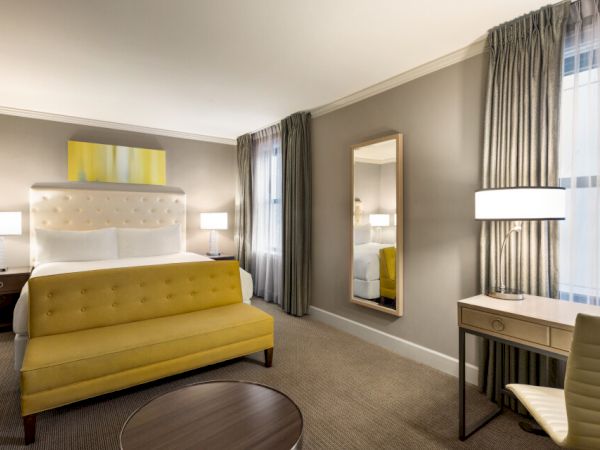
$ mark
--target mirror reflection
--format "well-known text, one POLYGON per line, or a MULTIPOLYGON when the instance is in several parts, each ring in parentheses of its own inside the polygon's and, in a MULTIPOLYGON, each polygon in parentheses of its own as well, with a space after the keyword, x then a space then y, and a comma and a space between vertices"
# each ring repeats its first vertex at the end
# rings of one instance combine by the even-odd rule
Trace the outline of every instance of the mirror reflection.
POLYGON ((353 261, 352 280, 353 300, 392 310, 400 315, 397 291, 398 282, 397 247, 397 197, 399 138, 373 142, 369 145, 353 147, 353 186, 354 206, 353 229, 353 261))

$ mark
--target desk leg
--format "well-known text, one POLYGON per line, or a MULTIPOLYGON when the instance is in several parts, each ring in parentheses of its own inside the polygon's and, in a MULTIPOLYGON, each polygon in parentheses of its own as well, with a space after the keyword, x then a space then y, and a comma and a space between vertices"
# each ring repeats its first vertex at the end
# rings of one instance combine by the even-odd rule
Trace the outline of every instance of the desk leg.
POLYGON ((463 328, 459 328, 459 439, 462 441, 466 439, 465 428, 466 413, 465 408, 465 402, 466 398, 465 393, 465 364, 466 366, 465 357, 465 332, 463 328))
MULTIPOLYGON (((466 379, 465 380, 466 357, 465 338, 466 330, 460 327, 459 328, 459 438, 462 442, 480 429, 497 416, 503 412, 503 395, 500 396, 500 403, 497 409, 483 418, 476 422, 470 430, 467 430, 466 425, 466 391, 465 387, 466 379)), ((501 381, 498 377, 496 381, 496 387, 501 393, 501 381)))

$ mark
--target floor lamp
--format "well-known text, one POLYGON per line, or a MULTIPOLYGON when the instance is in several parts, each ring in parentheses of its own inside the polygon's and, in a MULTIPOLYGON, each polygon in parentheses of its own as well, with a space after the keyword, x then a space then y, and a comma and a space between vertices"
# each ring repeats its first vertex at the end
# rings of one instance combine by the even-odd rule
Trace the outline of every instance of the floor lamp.
POLYGON ((507 287, 505 283, 505 275, 502 269, 502 263, 506 245, 512 233, 520 233, 522 221, 559 220, 565 219, 566 197, 564 188, 556 187, 520 187, 516 188, 485 189, 475 192, 475 220, 509 221, 514 222, 503 240, 496 268, 497 272, 496 278, 498 285, 487 292, 487 296, 507 300, 523 300, 524 294, 517 288, 507 287))

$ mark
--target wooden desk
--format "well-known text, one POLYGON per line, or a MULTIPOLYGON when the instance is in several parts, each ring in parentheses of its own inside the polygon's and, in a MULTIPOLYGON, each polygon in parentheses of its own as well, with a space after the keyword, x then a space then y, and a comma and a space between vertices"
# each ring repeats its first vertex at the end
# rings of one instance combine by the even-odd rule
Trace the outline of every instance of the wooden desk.
MULTIPOLYGON (((579 313, 600 316, 600 307, 535 296, 527 296, 521 301, 501 300, 481 295, 458 301, 459 351, 459 439, 464 440, 474 433, 503 411, 501 403, 494 412, 476 422, 470 430, 466 431, 465 408, 465 335, 468 333, 522 349, 559 359, 566 360, 569 354, 576 317, 579 313)), ((501 381, 497 376, 496 387, 498 392, 502 390, 501 381)))

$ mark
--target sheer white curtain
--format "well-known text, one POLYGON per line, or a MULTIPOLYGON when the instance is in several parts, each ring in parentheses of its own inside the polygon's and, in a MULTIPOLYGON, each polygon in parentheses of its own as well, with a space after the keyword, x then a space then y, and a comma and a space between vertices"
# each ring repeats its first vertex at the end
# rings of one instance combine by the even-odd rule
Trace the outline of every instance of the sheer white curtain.
POLYGON ((562 96, 561 103, 561 119, 559 161, 559 172, 560 184, 567 189, 567 219, 560 224, 560 247, 559 290, 561 299, 590 304, 600 304, 600 104, 599 75, 600 22, 599 0, 581 0, 572 4, 565 42, 562 96))
POLYGON ((282 286, 282 165, 280 124, 253 134, 252 159, 253 187, 252 198, 253 202, 252 247, 252 257, 251 269, 254 281, 254 294, 268 301, 281 304, 282 286))

